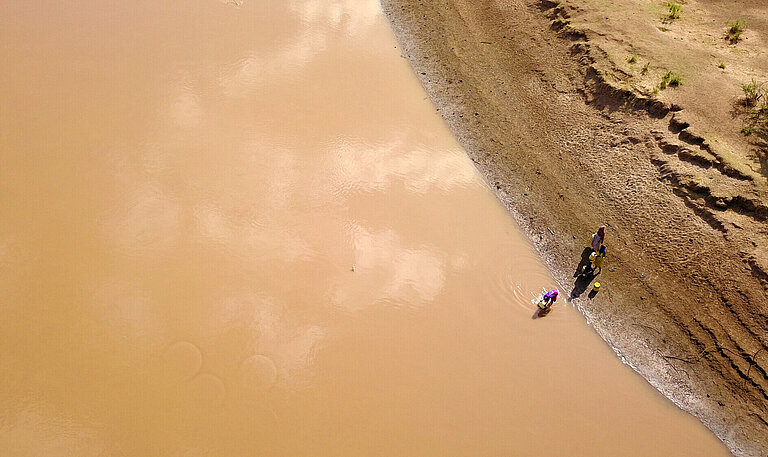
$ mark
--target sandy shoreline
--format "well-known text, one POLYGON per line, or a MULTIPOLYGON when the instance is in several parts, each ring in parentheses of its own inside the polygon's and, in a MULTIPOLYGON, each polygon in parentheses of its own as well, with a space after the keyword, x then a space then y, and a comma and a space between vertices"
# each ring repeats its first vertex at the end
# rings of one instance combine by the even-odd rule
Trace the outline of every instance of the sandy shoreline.
POLYGON ((685 122, 687 111, 673 104, 645 97, 637 91, 612 86, 598 70, 599 52, 590 49, 589 35, 574 29, 557 30, 551 24, 566 15, 554 3, 513 1, 496 3, 443 0, 425 1, 381 0, 402 49, 439 111, 486 179, 540 251, 560 282, 602 337, 640 374, 679 406, 695 415, 737 455, 756 456, 768 453, 768 357, 759 357, 765 347, 768 306, 758 258, 743 245, 763 235, 758 200, 753 215, 736 207, 714 213, 716 200, 692 192, 694 179, 686 167, 704 167, 714 182, 757 183, 738 165, 727 161, 685 122), (603 223, 608 226, 608 264, 599 281, 606 286, 595 298, 589 299, 583 284, 574 284, 573 273, 594 228, 603 223), (755 219, 754 227, 728 220, 729 211, 755 219))

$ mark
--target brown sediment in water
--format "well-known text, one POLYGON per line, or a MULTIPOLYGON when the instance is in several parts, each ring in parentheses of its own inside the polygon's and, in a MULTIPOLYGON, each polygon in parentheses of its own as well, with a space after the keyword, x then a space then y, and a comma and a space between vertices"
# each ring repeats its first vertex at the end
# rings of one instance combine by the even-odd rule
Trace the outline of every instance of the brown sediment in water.
POLYGON ((178 6, 150 0, 51 2, 4 2, 0 17, 13 19, 0 28, 4 69, 0 76, 4 103, 0 109, 0 311, 0 455, 274 456, 627 455, 724 455, 728 451, 695 419, 677 409, 624 366, 563 299, 541 320, 532 301, 555 281, 485 185, 397 52, 395 40, 375 0, 262 2, 190 1, 178 6))
MULTIPOLYGON (((605 13, 607 31, 602 29, 601 5, 591 2, 429 0, 425 1, 382 0, 383 7, 409 60, 435 104, 491 186, 530 237, 597 331, 643 376, 678 405, 699 417, 736 455, 761 456, 768 452, 768 304, 761 250, 765 245, 765 176, 750 162, 723 151, 723 135, 702 136, 695 125, 716 125, 719 114, 708 114, 715 101, 729 99, 720 93, 709 95, 698 81, 700 103, 694 95, 682 100, 674 92, 655 99, 633 85, 628 70, 611 66, 606 43, 636 51, 645 61, 665 52, 663 63, 673 65, 676 58, 690 70, 699 48, 687 53, 683 37, 697 36, 685 28, 661 51, 644 45, 655 38, 644 18, 646 2, 625 1, 605 13), (596 226, 607 224, 608 268, 598 277, 604 289, 590 300, 571 276, 596 226), (690 119, 709 119, 709 123, 691 125, 690 119), (634 38, 649 55, 632 48, 634 38), (603 46, 594 47, 590 36, 603 46)), ((689 2, 684 7, 702 11, 718 2, 689 2)), ((765 17, 758 9, 746 9, 752 17, 765 17)), ((661 66, 655 60, 650 68, 655 75, 661 66)))

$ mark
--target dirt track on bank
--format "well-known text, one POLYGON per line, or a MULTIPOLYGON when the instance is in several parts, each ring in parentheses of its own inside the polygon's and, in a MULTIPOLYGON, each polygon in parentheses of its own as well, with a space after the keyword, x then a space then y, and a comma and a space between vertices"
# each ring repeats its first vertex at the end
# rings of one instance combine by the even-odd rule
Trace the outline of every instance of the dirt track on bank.
POLYGON ((396 32, 404 58, 408 58, 436 106, 487 180, 553 269, 558 280, 603 338, 642 375, 678 405, 699 417, 738 456, 768 456, 768 300, 765 275, 758 249, 765 240, 765 215, 759 179, 729 164, 685 118, 685 104, 675 105, 611 85, 599 70, 600 55, 592 48, 588 33, 562 26, 568 19, 562 7, 548 1, 382 0, 382 6, 396 32), (576 282, 573 275, 596 226, 607 225, 608 261, 599 279, 604 289, 590 299, 588 285, 576 282), (734 192, 726 201, 707 191, 709 180, 734 192))

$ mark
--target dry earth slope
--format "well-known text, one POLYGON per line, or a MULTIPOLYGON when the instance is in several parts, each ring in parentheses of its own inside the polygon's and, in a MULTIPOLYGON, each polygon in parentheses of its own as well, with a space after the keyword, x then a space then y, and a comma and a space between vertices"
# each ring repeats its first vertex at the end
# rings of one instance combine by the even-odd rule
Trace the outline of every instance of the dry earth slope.
POLYGON ((533 241, 566 290, 603 338, 652 384, 680 406, 698 417, 739 456, 768 456, 768 279, 759 257, 766 238, 764 176, 725 153, 721 145, 702 136, 688 119, 684 103, 647 95, 630 85, 617 83, 605 69, 612 65, 605 51, 590 40, 590 31, 571 25, 572 8, 544 0, 380 0, 398 38, 403 56, 408 59, 436 106, 488 182, 533 241), (607 224, 608 262, 599 278, 605 289, 590 299, 585 285, 573 276, 596 226, 607 224))

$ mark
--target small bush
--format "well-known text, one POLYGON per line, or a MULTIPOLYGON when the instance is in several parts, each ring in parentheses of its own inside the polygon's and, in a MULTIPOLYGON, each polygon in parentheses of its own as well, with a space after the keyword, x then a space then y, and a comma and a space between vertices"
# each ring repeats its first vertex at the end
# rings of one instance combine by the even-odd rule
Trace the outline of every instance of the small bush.
POLYGON ((677 3, 671 2, 667 2, 667 6, 669 11, 668 18, 673 20, 679 18, 682 11, 682 5, 677 3))
POLYGON ((728 27, 726 30, 725 39, 729 41, 734 44, 740 41, 740 37, 742 33, 746 27, 746 21, 742 19, 738 19, 732 22, 726 21, 726 26, 728 27))
POLYGON ((678 74, 677 74, 672 71, 667 71, 662 77, 659 87, 664 90, 667 86, 676 87, 682 85, 682 77, 678 74))
POLYGON ((641 72, 643 75, 647 73, 649 70, 649 68, 650 62, 647 62, 642 68, 641 72))
POLYGON ((768 134, 768 99, 762 85, 752 78, 751 83, 740 85, 744 93, 744 97, 741 101, 746 108, 747 106, 745 124, 741 131, 745 136, 749 136, 754 132, 756 132, 765 138, 768 134))
POLYGON ((637 62, 637 57, 634 55, 633 55, 629 57, 628 60, 629 63, 633 64, 637 62))
POLYGON ((725 63, 722 61, 720 61, 718 65, 718 68, 723 69, 727 68, 726 67, 725 63))
POLYGON ((743 102, 745 106, 750 107, 756 106, 758 102, 763 96, 762 85, 758 83, 753 77, 751 82, 747 84, 742 84, 741 87, 744 93, 744 98, 743 102))

